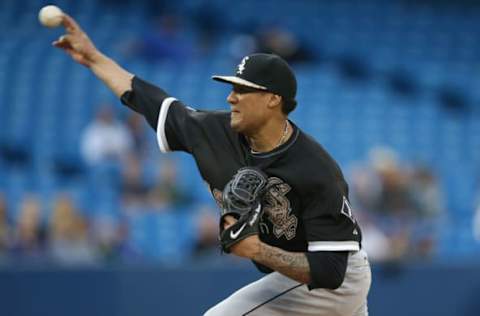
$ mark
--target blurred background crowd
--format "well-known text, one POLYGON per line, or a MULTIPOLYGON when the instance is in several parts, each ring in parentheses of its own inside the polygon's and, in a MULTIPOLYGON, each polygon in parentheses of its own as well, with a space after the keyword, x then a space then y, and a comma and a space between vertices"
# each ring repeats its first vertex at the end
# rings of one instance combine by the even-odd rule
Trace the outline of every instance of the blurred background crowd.
MULTIPOLYGON (((473 1, 435 1, 421 0, 261 1, 247 0, 227 3, 219 0, 158 1, 63 0, 54 2, 77 19, 99 48, 133 73, 162 87, 175 97, 198 109, 228 109, 226 102, 227 88, 209 81, 213 73, 230 73, 244 54, 255 52, 271 52, 282 56, 294 66, 299 82, 299 106, 290 118, 326 147, 339 162, 350 184, 350 197, 364 234, 364 245, 374 262, 444 261, 453 258, 469 260, 480 258, 480 68, 480 5, 473 1)), ((217 239, 218 209, 202 181, 191 158, 181 153, 161 155, 156 144, 155 134, 140 116, 127 110, 94 76, 49 45, 63 31, 42 29, 35 16, 44 1, 2 0, 0 8, 0 265, 35 264, 90 265, 150 263, 172 265, 186 262, 212 264, 228 259, 220 255, 217 239)))

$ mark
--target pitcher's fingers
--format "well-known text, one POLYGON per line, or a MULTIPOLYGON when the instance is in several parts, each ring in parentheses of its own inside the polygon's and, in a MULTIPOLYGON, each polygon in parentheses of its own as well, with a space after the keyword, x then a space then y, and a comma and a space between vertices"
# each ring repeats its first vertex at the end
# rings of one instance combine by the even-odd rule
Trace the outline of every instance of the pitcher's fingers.
POLYGON ((63 16, 62 22, 68 33, 73 33, 73 32, 81 30, 81 29, 77 22, 71 17, 68 14, 64 13, 63 16))
POLYGON ((60 37, 56 40, 52 42, 52 45, 58 47, 60 47, 65 43, 63 39, 63 36, 60 37))
POLYGON ((65 43, 67 42, 66 35, 63 35, 61 36, 55 41, 52 43, 61 44, 65 43))
POLYGON ((57 40, 57 41, 52 42, 52 45, 58 48, 67 49, 65 48, 69 48, 72 46, 67 42, 61 42, 57 40))
POLYGON ((58 40, 57 40, 52 43, 55 47, 64 48, 69 47, 71 46, 69 41, 68 39, 68 35, 64 35, 60 36, 58 40))

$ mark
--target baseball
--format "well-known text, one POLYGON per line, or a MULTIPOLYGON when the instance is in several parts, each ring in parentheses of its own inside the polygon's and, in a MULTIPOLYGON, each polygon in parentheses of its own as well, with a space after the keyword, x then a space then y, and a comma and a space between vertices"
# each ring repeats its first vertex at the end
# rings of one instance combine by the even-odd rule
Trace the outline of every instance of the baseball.
POLYGON ((63 13, 61 9, 58 7, 54 5, 47 5, 42 8, 39 12, 39 13, 38 17, 41 24, 47 27, 54 28, 54 27, 58 27, 62 22, 63 13))

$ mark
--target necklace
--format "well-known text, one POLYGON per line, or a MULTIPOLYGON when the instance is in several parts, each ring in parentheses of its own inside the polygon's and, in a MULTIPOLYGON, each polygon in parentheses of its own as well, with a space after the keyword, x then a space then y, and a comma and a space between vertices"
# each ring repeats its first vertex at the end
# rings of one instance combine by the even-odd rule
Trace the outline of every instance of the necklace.
MULTIPOLYGON (((286 136, 287 138, 289 127, 289 123, 287 119, 285 122, 285 127, 282 135, 278 143, 272 150, 276 149, 277 148, 281 145, 286 141, 286 136)), ((261 152, 250 149, 251 153, 258 154, 256 153, 261 153, 261 152)))
POLYGON ((274 148, 274 149, 278 147, 284 143, 286 138, 288 134, 288 130, 289 124, 288 120, 285 121, 285 126, 283 134, 278 143, 274 148))

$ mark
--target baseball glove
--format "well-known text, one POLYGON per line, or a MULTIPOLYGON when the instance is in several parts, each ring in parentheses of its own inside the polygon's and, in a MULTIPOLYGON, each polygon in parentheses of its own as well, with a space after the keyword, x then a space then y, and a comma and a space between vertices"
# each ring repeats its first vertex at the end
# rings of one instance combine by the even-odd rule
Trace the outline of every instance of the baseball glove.
POLYGON ((232 246, 242 240, 249 236, 258 234, 258 227, 261 216, 262 208, 261 202, 267 186, 267 176, 259 169, 250 167, 246 167, 238 170, 233 179, 228 182, 224 189, 222 194, 223 206, 220 221, 220 242, 223 251, 229 253, 232 246), (225 216, 231 215, 238 221, 228 228, 224 229, 225 216))

